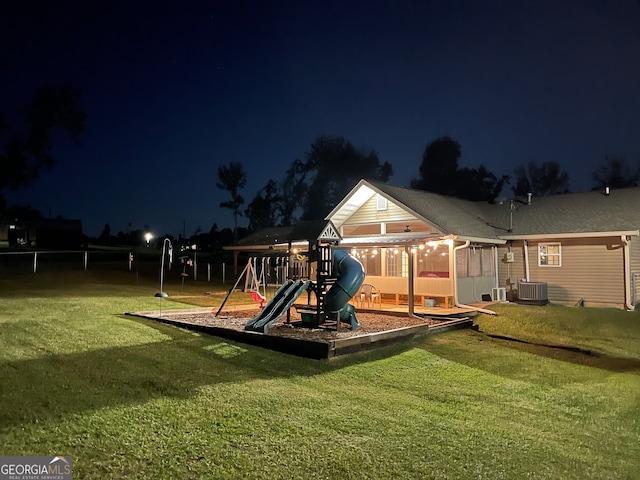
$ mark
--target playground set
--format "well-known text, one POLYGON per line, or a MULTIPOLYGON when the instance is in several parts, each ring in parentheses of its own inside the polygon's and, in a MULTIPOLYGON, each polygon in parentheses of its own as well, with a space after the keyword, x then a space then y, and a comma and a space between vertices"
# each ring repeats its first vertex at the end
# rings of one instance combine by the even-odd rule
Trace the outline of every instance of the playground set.
POLYGON ((287 323, 291 323, 291 308, 295 308, 302 318, 300 325, 304 327, 334 329, 339 330, 341 323, 349 324, 354 331, 359 327, 354 306, 348 302, 359 292, 364 281, 365 272, 361 262, 344 250, 334 249, 333 245, 310 242, 307 257, 287 251, 284 256, 272 257, 251 257, 215 315, 219 315, 229 297, 243 279, 245 280, 244 290, 250 293, 254 301, 260 304, 261 311, 257 316, 246 323, 245 330, 267 333, 270 327, 286 314, 287 323), (278 282, 281 270, 284 280, 272 298, 267 301, 267 277, 271 277, 273 272, 278 282), (304 293, 308 294, 306 304, 294 304, 304 293), (271 268, 272 260, 275 260, 275 270, 271 268), (314 269, 316 278, 311 279, 314 269), (316 263, 316 269, 310 267, 316 263))

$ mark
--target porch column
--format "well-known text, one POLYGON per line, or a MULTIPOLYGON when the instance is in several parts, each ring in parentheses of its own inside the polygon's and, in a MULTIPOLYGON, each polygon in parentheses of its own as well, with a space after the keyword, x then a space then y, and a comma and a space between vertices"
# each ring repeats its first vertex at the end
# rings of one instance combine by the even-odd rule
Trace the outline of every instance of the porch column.
POLYGON ((408 315, 411 317, 416 317, 415 313, 414 298, 414 276, 415 272, 414 263, 415 258, 414 253, 414 247, 410 246, 405 246, 405 251, 408 256, 408 315))

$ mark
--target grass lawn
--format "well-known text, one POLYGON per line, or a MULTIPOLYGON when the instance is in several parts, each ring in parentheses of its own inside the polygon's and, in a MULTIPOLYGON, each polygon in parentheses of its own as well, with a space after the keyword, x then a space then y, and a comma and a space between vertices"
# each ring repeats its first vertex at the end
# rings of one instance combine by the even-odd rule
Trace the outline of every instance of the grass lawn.
MULTIPOLYGON (((139 318, 123 316, 124 312, 159 308, 155 284, 129 280, 131 276, 81 273, 0 278, 0 455, 72 455, 75 478, 269 478, 471 478, 640 479, 640 314, 613 310, 497 305, 498 317, 478 316, 479 331, 455 331, 333 362, 302 359, 191 332, 139 318)), ((224 295, 202 295, 212 285, 191 283, 183 289, 171 284, 162 308, 185 308, 184 300, 195 305, 219 305, 224 295)), ((235 295, 231 302, 245 300, 235 295)))

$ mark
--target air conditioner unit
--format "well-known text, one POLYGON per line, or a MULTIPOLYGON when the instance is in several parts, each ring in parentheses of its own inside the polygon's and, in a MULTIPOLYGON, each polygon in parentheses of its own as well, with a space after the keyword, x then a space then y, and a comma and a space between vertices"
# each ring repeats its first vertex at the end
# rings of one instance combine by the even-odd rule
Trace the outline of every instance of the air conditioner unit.
POLYGON ((547 288, 547 282, 518 282, 518 302, 543 305, 548 303, 547 288))
POLYGON ((492 291, 491 295, 492 301, 501 302, 506 302, 506 288, 493 288, 492 291))

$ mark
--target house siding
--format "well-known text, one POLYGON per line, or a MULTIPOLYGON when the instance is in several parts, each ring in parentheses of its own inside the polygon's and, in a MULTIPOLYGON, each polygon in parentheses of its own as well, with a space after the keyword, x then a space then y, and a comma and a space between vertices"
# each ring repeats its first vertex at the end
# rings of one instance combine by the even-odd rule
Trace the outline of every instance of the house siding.
POLYGON ((630 263, 630 270, 632 274, 636 273, 640 274, 640 237, 632 237, 629 243, 630 263))
POLYGON ((376 196, 374 195, 353 214, 345 223, 345 225, 353 225, 392 221, 406 221, 417 220, 416 217, 402 209, 393 203, 389 201, 386 210, 377 210, 376 205, 376 196))
POLYGON ((525 278, 525 264, 523 248, 523 241, 515 241, 506 245, 498 247, 498 270, 499 286, 505 288, 509 291, 516 286, 518 281, 525 278), (509 246, 514 256, 514 262, 507 262, 507 252, 509 252, 509 246))
POLYGON ((631 300, 634 305, 640 305, 640 237, 631 237, 629 244, 630 276, 632 281, 631 286, 632 290, 631 295, 631 300))
POLYGON ((561 243, 562 267, 538 267, 538 245, 546 242, 530 241, 528 245, 528 249, 530 268, 530 282, 546 282, 548 286, 548 297, 551 302, 567 304, 575 304, 582 300, 586 306, 624 306, 624 269, 623 246, 620 238, 611 237, 609 238, 553 240, 561 243))

